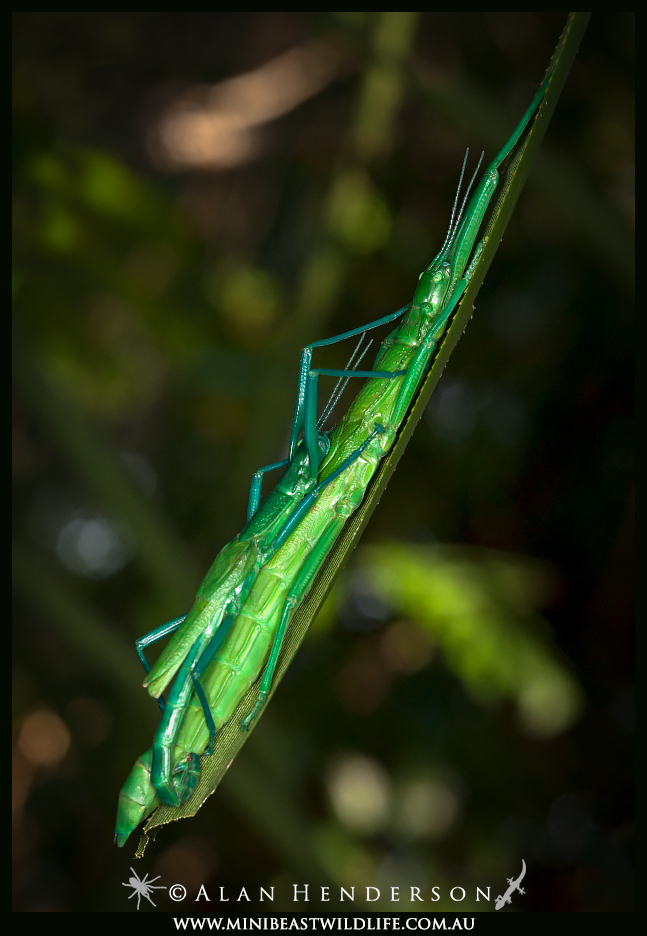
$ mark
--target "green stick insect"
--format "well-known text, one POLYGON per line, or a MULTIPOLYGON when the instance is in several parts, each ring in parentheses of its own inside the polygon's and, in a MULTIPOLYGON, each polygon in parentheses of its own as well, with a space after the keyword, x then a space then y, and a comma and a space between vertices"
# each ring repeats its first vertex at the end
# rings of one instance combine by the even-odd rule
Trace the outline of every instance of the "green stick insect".
MULTIPOLYGON (((330 446, 327 434, 317 431, 305 441, 298 441, 299 430, 295 425, 291 434, 290 451, 286 460, 263 467, 254 474, 250 490, 247 523, 243 531, 221 550, 202 583, 190 612, 157 628, 136 642, 137 653, 147 674, 144 684, 159 701, 163 715, 152 748, 139 758, 121 792, 117 824, 117 842, 122 845, 136 816, 135 825, 161 801, 171 805, 178 805, 186 800, 196 785, 199 774, 199 760, 192 742, 189 747, 175 744, 187 706, 192 698, 197 705, 211 751, 217 728, 213 713, 213 700, 209 700, 202 685, 204 672, 225 640, 262 566, 286 540, 324 488, 331 484, 367 447, 372 438, 367 439, 325 480, 317 482, 318 467, 330 446), (272 492, 259 507, 263 473, 288 465, 272 492), (144 653, 145 648, 171 634, 175 634, 151 670, 144 653), (167 702, 160 697, 174 678, 167 702)), ((258 675, 257 671, 244 683, 245 672, 238 672, 232 711, 216 716, 220 725, 229 718, 238 701, 237 694, 245 691, 258 675)), ((367 331, 364 327, 311 346, 328 344, 367 331)), ((367 326, 372 328, 392 321, 403 313, 403 309, 367 326)), ((324 372, 348 379, 350 374, 373 373, 344 370, 324 372)), ((336 390, 326 409, 330 411, 341 391, 336 390)), ((349 360, 350 366, 359 350, 359 345, 349 360)), ((207 746, 206 742, 198 748, 201 754, 207 746)), ((382 427, 376 427, 374 434, 381 432, 382 427)))
POLYGON ((294 611, 307 593, 350 515, 356 510, 380 461, 391 448, 454 311, 472 275, 484 242, 474 244, 499 180, 499 167, 512 151, 542 101, 550 79, 549 74, 506 144, 488 167, 465 208, 480 162, 457 212, 468 152, 464 161, 447 235, 437 256, 422 274, 412 302, 397 312, 352 331, 308 345, 301 354, 297 395, 287 460, 259 469, 251 484, 247 526, 219 554, 200 587, 192 611, 137 640, 137 652, 147 674, 144 685, 160 703, 162 718, 151 748, 138 759, 120 793, 115 840, 122 847, 131 831, 162 802, 175 807, 189 798, 199 777, 199 754, 212 754, 216 731, 229 721, 242 697, 262 673, 257 704, 240 726, 246 732, 261 712, 270 691, 284 636, 294 611), (362 338, 345 370, 312 369, 313 350, 360 334, 362 338), (384 341, 370 372, 351 368, 366 331, 402 317, 402 321, 384 341), (328 436, 320 427, 351 377, 368 378, 346 415, 328 436), (339 384, 321 416, 317 419, 317 388, 319 376, 336 376, 339 384), (273 492, 260 504, 261 478, 266 471, 287 466, 273 492), (175 634, 151 670, 143 651, 148 645, 175 634), (166 703, 161 695, 171 685, 166 703))

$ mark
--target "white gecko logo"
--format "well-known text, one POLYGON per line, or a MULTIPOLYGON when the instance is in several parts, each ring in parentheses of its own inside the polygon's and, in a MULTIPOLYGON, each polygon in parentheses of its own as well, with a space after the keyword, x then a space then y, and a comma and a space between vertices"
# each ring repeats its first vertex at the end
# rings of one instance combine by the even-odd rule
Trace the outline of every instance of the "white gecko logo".
POLYGON ((511 896, 516 889, 522 896, 525 892, 525 890, 519 886, 526 873, 525 861, 522 858, 522 872, 516 880, 511 878, 507 879, 509 885, 503 896, 499 896, 496 898, 495 909, 498 910, 502 908, 506 903, 511 904, 511 896))

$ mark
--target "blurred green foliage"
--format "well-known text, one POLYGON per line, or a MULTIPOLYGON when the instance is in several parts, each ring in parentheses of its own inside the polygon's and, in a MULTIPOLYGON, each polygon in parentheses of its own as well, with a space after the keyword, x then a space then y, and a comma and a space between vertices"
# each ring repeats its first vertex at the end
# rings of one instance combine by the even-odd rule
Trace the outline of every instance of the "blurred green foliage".
MULTIPOLYGON (((359 325, 402 306, 444 235, 465 145, 495 151, 513 126, 541 76, 563 26, 564 14, 25 13, 15 15, 14 140, 15 518, 14 809, 16 910, 123 911, 131 857, 111 845, 117 793, 136 756, 149 745, 159 711, 139 686, 133 639, 184 610, 217 549, 243 524, 252 471, 281 456, 291 415, 299 349, 309 341, 359 325), (338 43, 346 66, 322 92, 261 130, 263 144, 250 162, 226 170, 166 172, 151 157, 150 132, 178 95, 255 69, 294 46, 324 34, 338 43)), ((593 17, 538 162, 479 297, 477 311, 368 529, 366 542, 317 620, 266 715, 220 789, 195 819, 164 830, 137 870, 213 892, 275 886, 279 905, 291 910, 292 884, 330 885, 336 906, 340 886, 381 889, 375 909, 409 909, 409 886, 420 887, 425 909, 453 909, 449 887, 467 888, 466 909, 494 909, 474 900, 476 886, 498 892, 523 857, 529 867, 524 910, 631 910, 631 339, 632 15, 603 12, 593 17), (401 903, 384 903, 391 887, 401 887, 401 903)))
POLYGON ((396 544, 372 548, 365 571, 377 594, 399 612, 422 625, 443 650, 449 668, 464 684, 477 701, 486 704, 508 698, 517 702, 522 723, 529 733, 549 737, 570 727, 580 713, 581 694, 577 684, 546 646, 549 635, 544 621, 534 612, 537 592, 544 598, 540 574, 532 565, 504 555, 487 555, 471 558, 469 552, 462 550, 453 556, 437 548, 412 547, 396 544))

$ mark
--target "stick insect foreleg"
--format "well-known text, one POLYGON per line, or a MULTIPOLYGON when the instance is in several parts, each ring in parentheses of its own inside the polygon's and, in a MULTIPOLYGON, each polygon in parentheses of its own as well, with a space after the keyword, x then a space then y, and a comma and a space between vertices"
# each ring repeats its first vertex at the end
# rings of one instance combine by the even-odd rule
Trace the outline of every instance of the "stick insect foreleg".
MULTIPOLYGON (((309 455, 313 462, 316 461, 316 413, 314 417, 314 432, 312 426, 313 410, 316 410, 316 383, 314 387, 314 401, 313 398, 313 383, 310 377, 312 356, 313 350, 336 343, 363 333, 395 320, 404 314, 410 306, 406 305, 394 313, 347 332, 311 343, 302 350, 300 360, 297 395, 290 436, 290 459, 296 448, 301 431, 305 428, 307 410, 310 418, 311 424, 308 434, 307 446, 309 455)), ((331 376, 345 377, 365 375, 366 372, 350 371, 320 371, 318 373, 325 373, 331 376)), ((370 372, 371 376, 376 376, 375 372, 370 372)))

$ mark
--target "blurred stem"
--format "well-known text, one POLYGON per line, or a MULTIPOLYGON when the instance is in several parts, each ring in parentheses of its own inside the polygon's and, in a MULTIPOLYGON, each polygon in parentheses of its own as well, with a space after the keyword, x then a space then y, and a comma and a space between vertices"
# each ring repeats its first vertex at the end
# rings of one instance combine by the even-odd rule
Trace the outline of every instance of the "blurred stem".
POLYGON ((406 71, 419 17, 418 13, 383 12, 377 15, 371 39, 372 54, 361 79, 352 125, 349 129, 349 149, 330 179, 328 191, 322 202, 321 237, 304 264, 296 291, 293 316, 268 351, 265 372, 259 383, 256 408, 252 416, 246 440, 232 472, 231 483, 221 493, 218 504, 222 532, 235 529, 234 515, 243 515, 247 491, 253 472, 263 464, 279 456, 281 444, 287 433, 293 407, 299 351, 308 343, 320 337, 337 304, 348 270, 348 255, 327 226, 326 216, 331 196, 343 174, 351 167, 363 166, 388 153, 395 131, 395 121, 406 83, 406 71))

